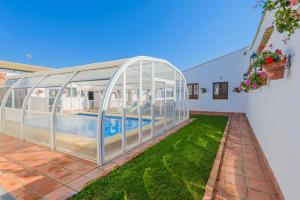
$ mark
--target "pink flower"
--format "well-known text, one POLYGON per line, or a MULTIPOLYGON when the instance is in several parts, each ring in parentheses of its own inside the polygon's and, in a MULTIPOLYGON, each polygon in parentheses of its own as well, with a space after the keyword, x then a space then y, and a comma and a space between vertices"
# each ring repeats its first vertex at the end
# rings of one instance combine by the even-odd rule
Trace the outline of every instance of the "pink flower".
POLYGON ((251 82, 248 78, 245 82, 247 86, 248 84, 248 87, 251 83, 251 82))
POLYGON ((256 89, 257 87, 258 86, 254 83, 252 86, 253 89, 256 89))
POLYGON ((266 73, 262 71, 259 73, 260 77, 265 78, 266 77, 266 73))
POLYGON ((291 0, 290 3, 290 7, 295 6, 297 4, 297 0, 291 0))

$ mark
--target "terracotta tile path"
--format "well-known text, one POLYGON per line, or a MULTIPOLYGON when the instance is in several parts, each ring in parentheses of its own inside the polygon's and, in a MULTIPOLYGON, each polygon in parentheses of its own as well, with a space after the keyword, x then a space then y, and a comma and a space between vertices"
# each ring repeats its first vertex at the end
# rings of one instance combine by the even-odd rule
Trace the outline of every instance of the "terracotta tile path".
POLYGON ((281 199, 279 195, 276 192, 274 185, 262 160, 260 152, 256 147, 257 143, 253 136, 245 115, 239 114, 233 114, 231 120, 229 127, 227 140, 225 144, 223 155, 216 183, 215 185, 213 199, 224 200, 277 200, 281 199))
POLYGON ((190 120, 175 127, 164 134, 154 138, 133 149, 122 156, 114 160, 101 167, 97 167, 95 163, 88 161, 56 151, 52 151, 44 147, 20 140, 6 135, 0 134, 0 200, 5 199, 49 199, 54 200, 65 199, 79 191, 89 182, 93 180, 106 175, 114 169, 132 159, 148 148, 154 145, 179 129, 191 122, 193 120, 190 120))
MULTIPOLYGON (((128 152, 124 155, 101 167, 97 167, 95 163, 81 159, 56 151, 51 151, 47 148, 19 140, 6 135, 0 134, 0 199, 13 199, 13 197, 19 199, 66 199, 80 190, 90 181, 106 175, 114 169, 132 159, 148 148, 157 143, 183 126, 190 122, 189 121, 169 131, 165 134, 157 137, 128 152)), ((255 145, 255 141, 251 134, 249 126, 244 115, 233 114, 231 118, 231 122, 229 126, 227 142, 226 141, 217 179, 213 193, 213 198, 220 200, 275 200, 280 199, 279 195, 275 192, 274 185, 268 176, 266 169, 263 164, 261 157, 255 145)))

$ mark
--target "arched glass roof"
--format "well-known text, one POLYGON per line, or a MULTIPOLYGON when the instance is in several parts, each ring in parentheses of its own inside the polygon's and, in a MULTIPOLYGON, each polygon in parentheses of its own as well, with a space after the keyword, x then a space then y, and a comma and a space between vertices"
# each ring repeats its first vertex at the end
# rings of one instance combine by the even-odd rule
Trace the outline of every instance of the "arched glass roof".
POLYGON ((188 108, 186 82, 182 72, 166 60, 150 57, 141 56, 130 58, 66 68, 49 70, 9 77, 1 89, 1 130, 5 133, 59 150, 96 161, 100 164, 112 159, 129 148, 141 143, 146 137, 150 138, 162 133, 176 124, 188 118, 188 108))

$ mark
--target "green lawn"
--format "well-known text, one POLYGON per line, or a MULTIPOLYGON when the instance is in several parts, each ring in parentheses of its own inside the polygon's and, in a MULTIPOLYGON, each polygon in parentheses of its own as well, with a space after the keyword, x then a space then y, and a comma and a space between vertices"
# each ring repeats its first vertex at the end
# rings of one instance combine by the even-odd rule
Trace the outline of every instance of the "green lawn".
POLYGON ((73 199, 119 199, 130 200, 134 199, 139 200, 154 199, 152 200, 165 199, 180 199, 184 200, 193 199, 202 199, 204 192, 206 183, 209 176, 220 141, 227 121, 227 117, 219 116, 191 115, 191 118, 196 118, 196 120, 146 151, 142 154, 114 171, 107 176, 96 181, 89 185, 75 196, 73 199))

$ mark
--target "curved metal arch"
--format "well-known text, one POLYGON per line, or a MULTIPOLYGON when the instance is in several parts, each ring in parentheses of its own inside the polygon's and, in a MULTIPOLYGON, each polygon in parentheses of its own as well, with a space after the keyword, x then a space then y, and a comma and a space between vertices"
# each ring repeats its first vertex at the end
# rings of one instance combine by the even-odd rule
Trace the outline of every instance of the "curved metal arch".
MULTIPOLYGON (((104 164, 104 138, 102 132, 103 128, 103 124, 104 112, 108 105, 108 103, 113 87, 120 76, 129 66, 135 62, 140 61, 149 61, 155 63, 155 62, 164 63, 168 65, 180 74, 184 81, 184 87, 187 87, 186 82, 186 80, 182 72, 176 67, 166 60, 151 57, 143 56, 139 56, 130 59, 124 63, 122 65, 114 74, 111 79, 107 86, 103 96, 104 96, 104 98, 102 104, 99 108, 98 119, 97 134, 97 162, 100 166, 104 164)), ((124 94, 123 97, 124 99, 124 94)))
MULTIPOLYGON (((164 63, 168 65, 178 72, 184 80, 186 86, 186 80, 182 72, 176 67, 169 62, 167 60, 150 57, 144 56, 139 56, 130 59, 123 64, 115 73, 112 77, 111 81, 109 83, 107 88, 107 92, 110 94, 115 83, 123 71, 125 71, 125 69, 133 63, 141 60, 141 61, 145 60, 148 61, 164 63)), ((105 101, 103 103, 104 108, 106 108, 109 99, 105 93, 104 99, 105 97, 105 101)))

